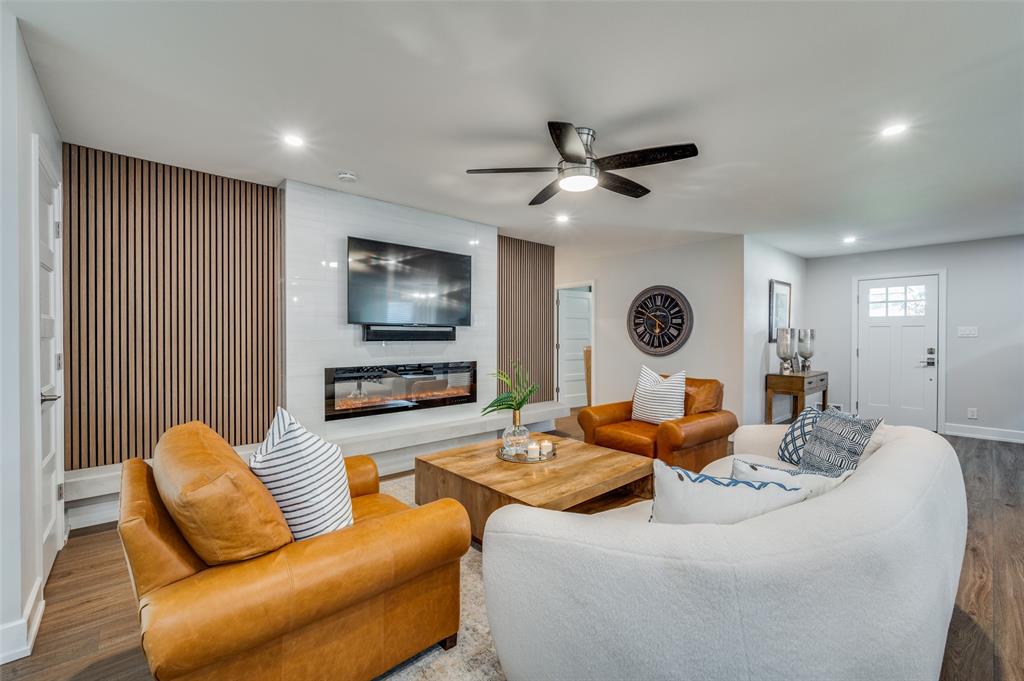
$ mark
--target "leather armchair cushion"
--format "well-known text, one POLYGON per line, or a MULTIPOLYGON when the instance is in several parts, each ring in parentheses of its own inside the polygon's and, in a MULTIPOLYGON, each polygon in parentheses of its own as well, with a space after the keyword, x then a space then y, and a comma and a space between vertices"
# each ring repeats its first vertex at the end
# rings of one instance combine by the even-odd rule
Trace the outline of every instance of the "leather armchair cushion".
POLYGON ((276 549, 292 541, 292 534, 274 498, 231 446, 209 427, 199 422, 191 422, 171 429, 164 433, 156 447, 153 462, 155 482, 164 505, 181 533, 198 556, 210 566, 249 559, 276 549))
POLYGON ((685 391, 684 411, 685 415, 689 415, 722 409, 723 397, 724 392, 722 383, 714 379, 704 379, 687 377, 685 391))
POLYGON ((629 420, 598 427, 595 431, 595 444, 601 446, 651 457, 655 457, 658 426, 654 424, 638 421, 629 420))
POLYGON ((161 502, 151 467, 140 459, 128 459, 122 466, 121 488, 118 529, 127 558, 136 597, 140 597, 154 590, 190 576, 208 567, 191 548, 182 536, 161 502))
POLYGON ((143 647, 151 669, 158 679, 173 679, 233 655, 249 651, 445 565, 457 562, 470 546, 469 516, 458 502, 444 498, 426 505, 358 522, 353 526, 300 542, 294 542, 273 553, 248 561, 212 568, 147 595, 140 602, 143 647))
POLYGON ((353 513, 355 523, 359 523, 376 518, 383 517, 409 509, 410 507, 392 496, 377 493, 354 497, 352 501, 353 513))

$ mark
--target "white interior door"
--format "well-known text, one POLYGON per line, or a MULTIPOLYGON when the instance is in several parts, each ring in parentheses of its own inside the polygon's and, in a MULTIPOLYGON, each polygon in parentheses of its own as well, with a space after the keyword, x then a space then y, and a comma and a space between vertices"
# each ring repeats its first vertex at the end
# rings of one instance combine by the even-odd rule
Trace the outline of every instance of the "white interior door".
POLYGON ((557 392, 558 401, 571 407, 587 406, 586 382, 583 356, 583 348, 591 344, 592 292, 576 289, 558 289, 557 296, 558 335, 556 348, 558 373, 557 392))
POLYGON ((883 418, 891 425, 913 425, 933 430, 937 428, 938 364, 938 275, 920 276, 863 280, 858 284, 857 409, 862 418, 883 418))
POLYGON ((40 544, 42 548, 42 578, 46 581, 58 550, 63 546, 63 504, 57 489, 63 482, 63 410, 59 402, 63 389, 61 353, 62 335, 61 257, 57 231, 60 218, 60 195, 59 174, 40 151, 38 137, 33 135, 33 151, 35 174, 33 223, 36 269, 33 279, 36 306, 35 327, 37 342, 37 379, 39 399, 38 432, 36 442, 39 465, 38 489, 40 544))

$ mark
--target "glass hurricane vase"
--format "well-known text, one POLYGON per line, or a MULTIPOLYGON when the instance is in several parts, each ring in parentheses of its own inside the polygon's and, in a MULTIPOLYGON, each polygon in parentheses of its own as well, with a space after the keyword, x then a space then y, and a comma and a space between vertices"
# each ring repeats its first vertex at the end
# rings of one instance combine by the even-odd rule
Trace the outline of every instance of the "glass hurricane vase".
POLYGON ((529 432, 528 428, 522 425, 519 410, 513 410, 513 423, 504 430, 502 436, 505 453, 521 454, 526 452, 527 445, 529 438, 529 432))

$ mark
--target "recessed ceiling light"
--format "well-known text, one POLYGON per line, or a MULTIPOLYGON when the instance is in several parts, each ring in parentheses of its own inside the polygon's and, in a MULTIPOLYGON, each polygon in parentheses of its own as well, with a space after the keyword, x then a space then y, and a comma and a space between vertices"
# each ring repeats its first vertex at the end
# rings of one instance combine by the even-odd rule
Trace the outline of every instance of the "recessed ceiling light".
POLYGON ((566 214, 558 214, 555 218, 556 222, 561 223, 565 223, 569 222, 569 216, 566 214))
POLYGON ((300 137, 296 135, 292 134, 288 134, 283 137, 284 143, 290 146, 295 147, 300 147, 304 145, 304 140, 300 137))
POLYGON ((337 180, 344 182, 355 182, 359 179, 357 174, 351 171, 344 170, 340 170, 337 174, 337 180))
POLYGON ((909 126, 903 122, 897 122, 884 127, 880 132, 881 137, 891 137, 900 135, 906 132, 909 126))
POLYGON ((844 244, 851 244, 856 242, 857 238, 856 236, 847 236, 842 239, 842 240, 844 244))

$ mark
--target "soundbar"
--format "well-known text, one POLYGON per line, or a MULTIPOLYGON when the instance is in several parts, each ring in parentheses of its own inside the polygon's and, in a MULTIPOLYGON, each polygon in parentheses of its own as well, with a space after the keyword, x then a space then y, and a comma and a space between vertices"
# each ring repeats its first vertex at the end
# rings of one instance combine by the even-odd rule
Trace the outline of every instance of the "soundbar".
POLYGON ((391 326, 387 325, 363 325, 363 341, 456 341, 456 327, 391 326))

